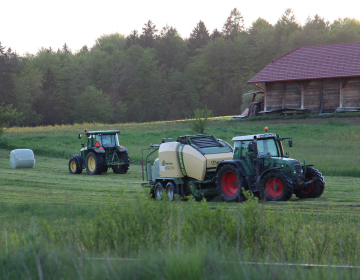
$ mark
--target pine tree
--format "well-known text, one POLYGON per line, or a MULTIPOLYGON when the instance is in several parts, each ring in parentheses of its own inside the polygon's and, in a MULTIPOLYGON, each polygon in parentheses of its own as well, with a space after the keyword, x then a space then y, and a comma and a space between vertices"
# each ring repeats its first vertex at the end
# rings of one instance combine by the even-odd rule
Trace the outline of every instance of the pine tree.
POLYGON ((43 116, 43 124, 48 125, 48 124, 52 125, 61 123, 62 104, 60 96, 60 91, 59 87, 58 80, 53 71, 49 68, 48 68, 45 75, 43 83, 41 89, 42 93, 39 97, 34 103, 34 108, 37 112, 43 116))
POLYGON ((18 64, 18 58, 16 53, 12 52, 10 47, 6 52, 4 47, 2 46, 0 41, 0 90, 1 102, 3 102, 7 105, 8 104, 14 104, 15 100, 14 99, 14 91, 13 74, 16 73, 18 64))
POLYGON ((188 46, 189 56, 193 55, 196 50, 196 49, 200 49, 206 46, 210 38, 209 33, 204 23, 200 20, 196 27, 193 30, 188 41, 188 46))
POLYGON ((139 34, 138 36, 138 32, 135 28, 133 31, 131 31, 130 35, 126 37, 126 40, 125 49, 129 49, 130 47, 135 45, 139 45, 140 41, 139 34))
POLYGON ((142 28, 143 32, 140 36, 140 44, 142 47, 147 48, 147 47, 152 48, 154 44, 154 42, 157 36, 156 34, 158 30, 156 29, 156 25, 153 24, 151 20, 148 21, 148 22, 143 25, 146 26, 142 28))
POLYGON ((220 32, 216 27, 213 31, 213 32, 210 36, 210 37, 212 41, 216 40, 216 39, 221 37, 223 36, 222 32, 220 32))
POLYGON ((243 17, 239 11, 235 7, 231 12, 229 16, 224 24, 223 29, 223 33, 225 38, 230 38, 232 39, 237 36, 240 32, 244 31, 244 22, 243 17))

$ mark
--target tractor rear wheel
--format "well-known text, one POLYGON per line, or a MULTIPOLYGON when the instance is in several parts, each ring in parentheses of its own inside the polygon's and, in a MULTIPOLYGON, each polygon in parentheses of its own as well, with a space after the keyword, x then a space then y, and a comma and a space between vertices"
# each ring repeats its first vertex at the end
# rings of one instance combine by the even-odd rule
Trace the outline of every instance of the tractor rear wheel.
POLYGON ((103 172, 104 158, 104 157, 98 154, 93 152, 89 152, 86 157, 86 165, 87 173, 90 175, 99 175, 103 172))
POLYGON ((297 197, 302 198, 317 198, 321 196, 325 188, 325 184, 324 179, 322 175, 318 170, 313 168, 307 167, 305 177, 307 181, 315 180, 307 187, 307 188, 295 190, 294 192, 297 197))
POLYGON ((231 202, 240 202, 245 200, 242 189, 245 187, 245 182, 244 178, 237 167, 233 165, 229 164, 224 164, 220 169, 218 173, 216 182, 217 188, 221 197, 224 201, 231 202))
POLYGON ((69 170, 71 174, 78 174, 82 173, 82 167, 81 169, 77 159, 75 158, 71 158, 68 165, 69 165, 69 170))
POLYGON ((163 195, 164 189, 163 183, 161 182, 157 182, 154 187, 154 198, 158 200, 161 200, 163 195))
POLYGON ((288 201, 291 197, 293 192, 292 181, 285 173, 273 171, 266 174, 260 183, 260 187, 263 199, 269 201, 288 201))
POLYGON ((122 162, 125 162, 125 164, 118 165, 111 167, 113 168, 113 172, 117 174, 123 174, 127 173, 127 172, 129 168, 129 161, 130 163, 129 157, 127 152, 122 152, 117 154, 119 158, 122 162))

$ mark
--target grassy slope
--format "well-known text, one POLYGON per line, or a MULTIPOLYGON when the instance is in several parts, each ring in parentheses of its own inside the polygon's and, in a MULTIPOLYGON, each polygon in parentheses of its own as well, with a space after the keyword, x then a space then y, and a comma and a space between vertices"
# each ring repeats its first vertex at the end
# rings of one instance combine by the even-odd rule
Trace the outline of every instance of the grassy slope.
MULTIPOLYGON (((330 119, 320 124, 309 123, 287 124, 271 124, 271 120, 255 122, 249 121, 230 121, 225 118, 218 118, 212 122, 206 132, 212 134, 227 141, 232 144, 231 140, 233 136, 249 134, 262 133, 264 126, 269 126, 269 132, 277 133, 283 137, 293 137, 294 146, 290 150, 285 143, 285 150, 290 152, 290 157, 313 164, 325 175, 352 176, 360 177, 360 153, 358 146, 360 135, 357 125, 348 124, 340 119, 330 119)), ((9 128, 0 139, 0 147, 9 150, 19 148, 31 148, 37 156, 41 155, 66 159, 72 154, 79 153, 83 140, 77 140, 77 134, 82 132, 85 127, 90 130, 117 129, 121 130, 120 143, 129 148, 130 159, 136 160, 135 164, 141 164, 141 149, 148 148, 150 143, 159 143, 163 137, 172 137, 176 139, 179 135, 192 134, 187 121, 176 121, 172 122, 163 122, 136 124, 120 124, 114 125, 86 124, 82 125, 26 128, 9 128)))
MULTIPOLYGON (((51 225, 55 226, 75 224, 91 219, 102 209, 103 205, 111 201, 119 204, 132 199, 139 193, 147 193, 140 185, 142 180, 140 164, 132 165, 127 175, 116 175, 111 172, 100 176, 88 176, 85 171, 82 175, 71 175, 68 171, 68 156, 73 153, 77 153, 80 146, 76 136, 84 128, 83 124, 73 126, 66 126, 8 129, 0 140, 1 148, 8 148, 0 150, 0 221, 2 228, 10 232, 26 232, 37 224, 38 219, 45 220, 51 225), (33 148, 36 156, 36 168, 14 170, 10 168, 8 156, 11 148, 33 148)), ((284 136, 292 136, 294 144, 293 149, 285 148, 291 153, 291 157, 313 163, 325 174, 326 190, 320 199, 299 200, 294 197, 289 202, 273 203, 265 203, 265 208, 280 212, 292 208, 307 214, 307 220, 311 221, 313 212, 319 220, 332 206, 332 221, 351 221, 357 224, 360 194, 356 191, 360 183, 360 173, 358 168, 359 160, 357 148, 359 137, 357 126, 331 120, 324 124, 304 124, 270 125, 269 121, 253 122, 230 121, 219 119, 213 122, 207 132, 213 134, 231 143, 231 136, 238 135, 260 133, 266 124, 272 131, 284 136), (329 176, 334 175, 352 175, 353 177, 329 176)), ((148 148, 149 143, 158 143, 164 136, 175 137, 191 133, 186 122, 174 122, 137 124, 111 125, 86 125, 88 129, 120 129, 122 133, 120 137, 121 143, 130 149, 129 155, 139 163, 141 156, 140 148, 148 148)), ((230 211, 236 210, 237 204, 226 204, 226 208, 230 211)), ((217 208, 218 203, 211 203, 211 207, 217 208)), ((131 276, 136 270, 129 270, 131 276)), ((220 268, 224 271, 229 268, 220 268)), ((289 270, 288 275, 294 272, 289 270)), ((311 272, 312 276, 317 277, 311 272)))

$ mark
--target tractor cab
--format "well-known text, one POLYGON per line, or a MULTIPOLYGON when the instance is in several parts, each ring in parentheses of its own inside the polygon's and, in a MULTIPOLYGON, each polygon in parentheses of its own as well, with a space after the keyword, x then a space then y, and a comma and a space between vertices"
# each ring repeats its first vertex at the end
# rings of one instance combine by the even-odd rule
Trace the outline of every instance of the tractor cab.
POLYGON ((118 137, 119 131, 115 131, 114 133, 110 133, 106 132, 106 133, 95 132, 91 132, 87 133, 87 140, 86 147, 89 148, 95 147, 98 148, 115 148, 120 146, 119 143, 118 137))

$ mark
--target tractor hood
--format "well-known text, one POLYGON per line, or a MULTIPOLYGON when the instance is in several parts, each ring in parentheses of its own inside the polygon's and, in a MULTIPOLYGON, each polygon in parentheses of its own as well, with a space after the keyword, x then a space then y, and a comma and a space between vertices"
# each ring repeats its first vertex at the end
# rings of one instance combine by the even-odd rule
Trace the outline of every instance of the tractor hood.
POLYGON ((271 157, 271 160, 273 164, 273 167, 281 167, 285 173, 290 173, 289 176, 291 173, 291 176, 296 175, 298 175, 302 173, 302 168, 301 164, 298 160, 284 157, 271 157))

